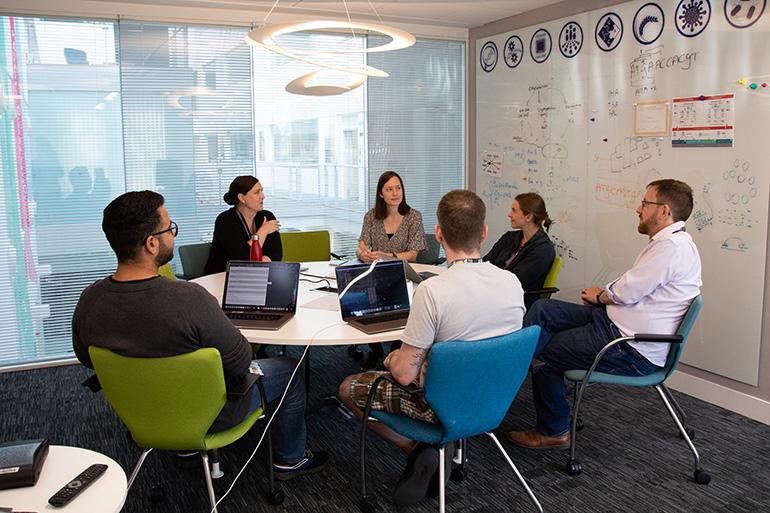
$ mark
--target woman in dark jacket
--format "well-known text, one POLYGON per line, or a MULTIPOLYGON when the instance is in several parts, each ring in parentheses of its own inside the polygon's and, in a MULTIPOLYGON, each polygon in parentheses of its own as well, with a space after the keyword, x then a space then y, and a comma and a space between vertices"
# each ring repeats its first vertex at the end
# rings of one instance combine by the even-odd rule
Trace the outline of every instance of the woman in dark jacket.
POLYGON ((263 209, 265 195, 262 187, 257 178, 249 175, 237 177, 233 180, 228 191, 224 196, 224 201, 233 207, 219 214, 216 220, 210 254, 205 267, 205 274, 211 274, 224 271, 229 260, 249 260, 253 236, 256 235, 262 248, 263 261, 280 261, 282 257, 282 248, 279 231, 280 225, 273 213, 263 209))
MULTIPOLYGON (((547 213, 543 198, 535 193, 526 193, 515 196, 508 217, 514 230, 506 232, 494 245, 492 249, 483 257, 483 261, 488 261, 501 268, 511 271, 519 278, 524 291, 541 289, 555 258, 555 251, 552 243, 546 232, 552 223, 547 213)), ((539 296, 537 295, 525 295, 525 305, 528 309, 539 296)))

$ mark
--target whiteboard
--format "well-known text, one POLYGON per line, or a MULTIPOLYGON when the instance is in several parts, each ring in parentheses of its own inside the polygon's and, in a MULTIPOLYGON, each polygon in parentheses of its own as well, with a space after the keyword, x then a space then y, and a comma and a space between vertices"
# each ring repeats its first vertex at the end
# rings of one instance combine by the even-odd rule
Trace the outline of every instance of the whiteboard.
MULTIPOLYGON (((506 216, 514 195, 531 190, 542 194, 553 222, 550 234, 565 265, 559 283, 561 299, 578 301, 581 287, 606 284, 630 267, 648 238, 638 233, 636 210, 648 182, 665 176, 689 182, 695 193, 695 210, 686 224, 700 251, 703 267, 703 309, 681 360, 692 366, 757 386, 767 239, 770 90, 770 9, 765 9, 767 0, 674 0, 657 2, 629 2, 476 40, 476 190, 487 204, 490 235, 485 250, 510 226, 506 216), (664 136, 634 136, 634 104, 645 101, 698 97, 733 93, 734 141, 730 147, 673 147, 670 129, 664 136)), ((668 126, 688 121, 668 118, 668 126)), ((724 113, 705 111, 715 119, 724 113)))

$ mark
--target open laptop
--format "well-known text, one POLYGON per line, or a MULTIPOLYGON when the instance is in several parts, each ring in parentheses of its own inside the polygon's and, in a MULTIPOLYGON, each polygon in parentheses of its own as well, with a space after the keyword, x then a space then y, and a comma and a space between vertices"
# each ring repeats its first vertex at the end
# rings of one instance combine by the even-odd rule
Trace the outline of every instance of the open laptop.
MULTIPOLYGON (((410 308, 410 301, 405 276, 404 266, 401 260, 377 262, 371 273, 357 282, 339 299, 342 318, 352 326, 368 334, 373 334, 402 329, 406 324, 410 308)), ((335 268, 338 289, 341 293, 352 280, 369 269, 370 264, 349 264, 335 268)))
POLYGON ((275 262, 231 261, 228 263, 222 305, 223 311, 236 327, 246 329, 277 330, 291 318, 296 312, 300 263, 275 262))
POLYGON ((405 268, 406 278, 411 281, 415 284, 418 284, 425 280, 429 278, 438 275, 429 271, 417 272, 406 260, 402 260, 405 268))

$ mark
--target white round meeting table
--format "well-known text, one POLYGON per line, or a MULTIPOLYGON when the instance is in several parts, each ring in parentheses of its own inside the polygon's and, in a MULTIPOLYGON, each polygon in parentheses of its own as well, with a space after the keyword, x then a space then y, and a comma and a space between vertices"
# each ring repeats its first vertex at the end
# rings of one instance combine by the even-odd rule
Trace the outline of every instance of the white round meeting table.
MULTIPOLYGON (((322 292, 313 289, 326 285, 326 282, 312 283, 324 278, 330 281, 332 286, 336 285, 334 278, 334 267, 328 262, 310 262, 303 263, 300 278, 296 314, 277 331, 240 329, 249 342, 257 344, 316 346, 363 344, 398 340, 403 330, 397 330, 369 335, 344 322, 341 317, 336 293, 322 292), (325 297, 327 305, 337 305, 335 310, 318 308, 318 300, 325 297)), ((198 278, 191 281, 202 286, 221 303, 226 273, 223 272, 198 278)), ((445 271, 444 267, 421 264, 409 264, 418 272, 428 271, 437 274, 445 271)))
POLYGON ((35 486, 0 490, 0 507, 12 507, 14 511, 20 511, 75 513, 117 513, 122 509, 127 493, 127 481, 125 473, 119 464, 104 454, 83 448, 52 445, 42 467, 41 473, 35 486), (89 466, 96 463, 109 465, 107 470, 88 487, 63 507, 54 507, 48 504, 48 499, 89 466))

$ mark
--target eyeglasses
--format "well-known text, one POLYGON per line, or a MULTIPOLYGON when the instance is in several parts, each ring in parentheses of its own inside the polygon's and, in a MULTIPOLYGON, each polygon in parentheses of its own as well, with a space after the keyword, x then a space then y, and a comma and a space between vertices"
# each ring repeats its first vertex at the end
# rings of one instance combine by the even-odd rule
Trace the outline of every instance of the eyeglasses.
POLYGON ((156 236, 162 234, 166 232, 171 232, 172 236, 176 237, 178 233, 178 225, 174 221, 170 221, 169 229, 168 227, 167 229, 154 233, 152 233, 151 236, 156 236))
POLYGON ((641 202, 641 207, 644 207, 648 205, 656 205, 660 206, 665 205, 667 204, 663 202, 659 202, 649 201, 642 199, 641 202))

